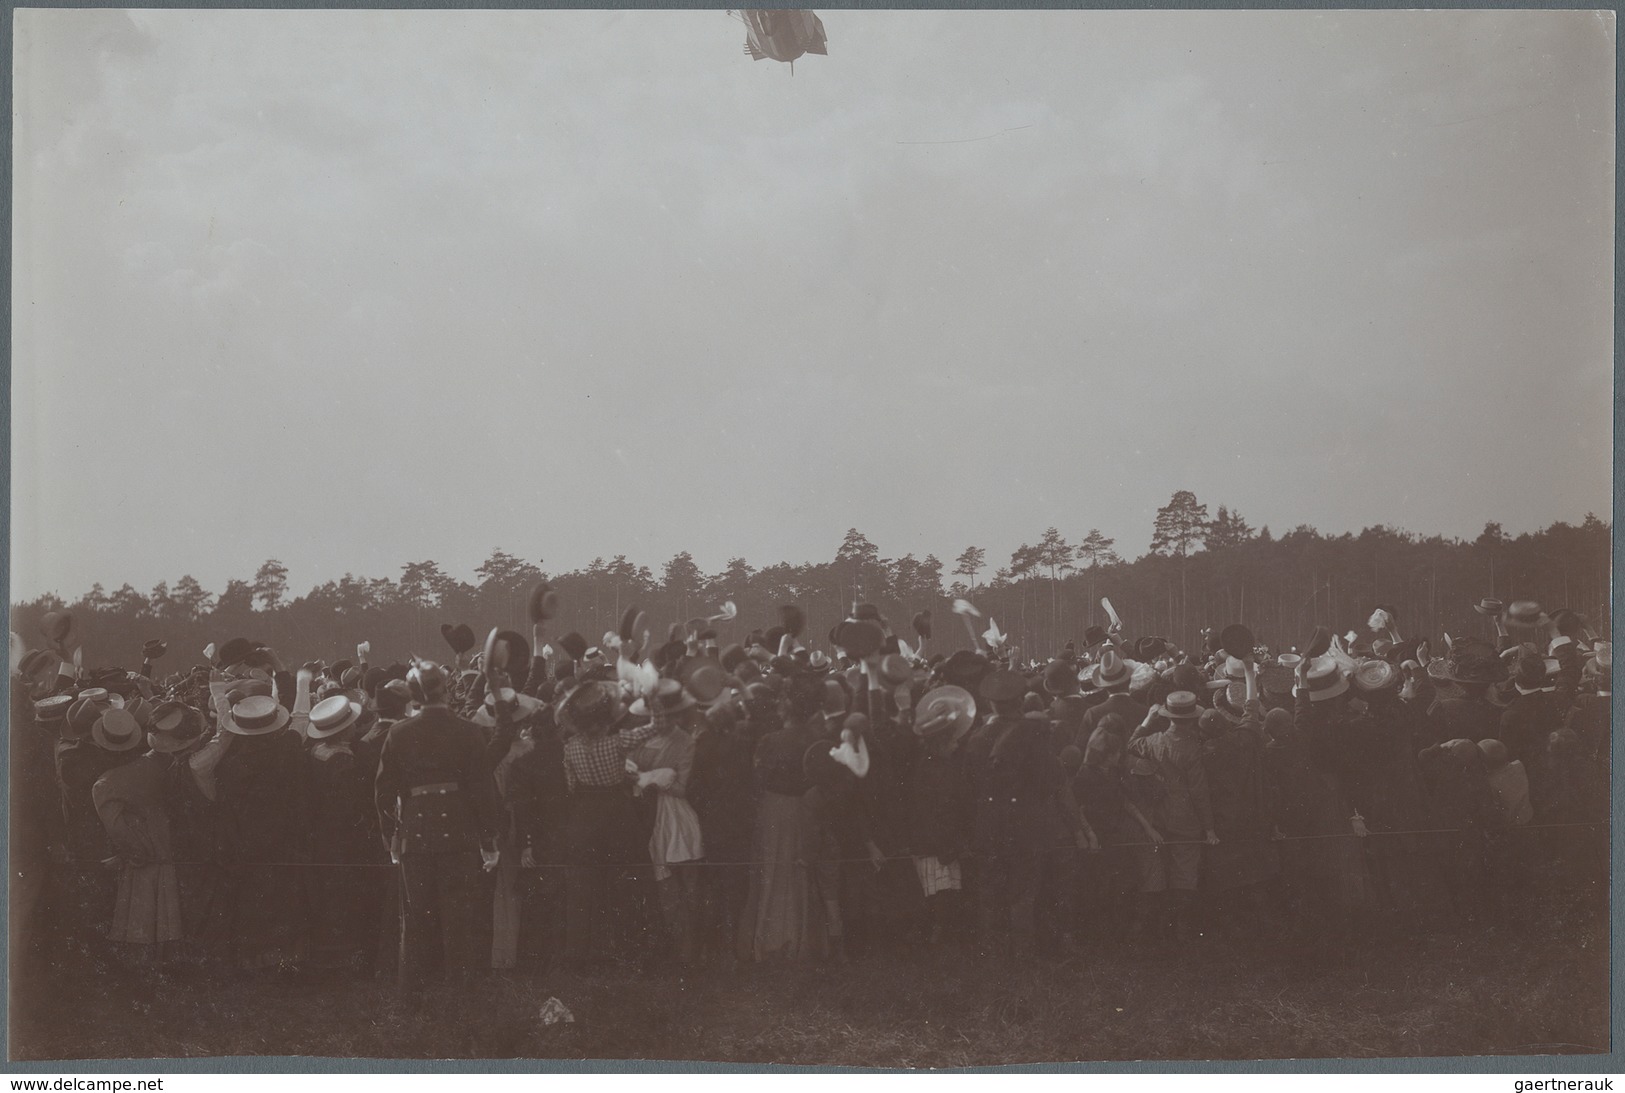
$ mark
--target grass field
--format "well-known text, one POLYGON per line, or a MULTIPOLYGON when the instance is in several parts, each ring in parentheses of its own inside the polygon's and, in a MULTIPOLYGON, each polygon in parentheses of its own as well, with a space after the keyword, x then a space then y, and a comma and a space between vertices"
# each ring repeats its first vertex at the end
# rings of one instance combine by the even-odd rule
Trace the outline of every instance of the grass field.
POLYGON ((953 948, 900 950, 848 965, 701 971, 688 976, 610 972, 590 979, 563 974, 489 979, 409 1005, 384 982, 352 980, 315 983, 268 978, 219 983, 200 978, 167 980, 142 986, 68 978, 11 1013, 14 1059, 206 1057, 267 1054, 379 1058, 495 1058, 675 1060, 873 1067, 970 1067, 1045 1062, 1586 1053, 1608 1051, 1608 923, 1601 891, 1579 898, 1572 892, 1525 893, 1510 901, 1497 922, 1454 933, 1327 943, 1205 940, 1186 951, 1116 949, 1026 965, 982 959, 953 948), (542 1026, 537 1013, 550 995, 570 1006, 576 1023, 542 1026))

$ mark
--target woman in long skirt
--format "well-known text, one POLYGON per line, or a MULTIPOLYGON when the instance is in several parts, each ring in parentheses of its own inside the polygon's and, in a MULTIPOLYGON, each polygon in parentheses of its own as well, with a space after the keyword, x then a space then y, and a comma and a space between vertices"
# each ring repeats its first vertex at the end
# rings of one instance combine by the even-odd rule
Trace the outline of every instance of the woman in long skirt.
POLYGON ((822 936, 822 918, 810 897, 810 880, 803 856, 808 824, 804 796, 809 787, 802 761, 809 747, 819 739, 823 720, 821 713, 821 685, 815 680, 795 679, 790 685, 788 725, 780 730, 764 734, 757 743, 753 768, 760 795, 753 842, 751 891, 741 926, 741 956, 759 961, 771 958, 806 959, 818 956, 817 940, 822 936))
MULTIPOLYGON (((686 798, 696 748, 691 733, 674 725, 649 739, 629 759, 637 771, 635 793, 654 794, 654 823, 648 844, 663 915, 678 950, 678 960, 685 966, 693 963, 698 949, 699 888, 698 863, 705 856, 699 818, 686 798)), ((686 716, 697 706, 692 696, 679 690, 674 695, 656 695, 665 704, 667 716, 674 719, 686 716)))

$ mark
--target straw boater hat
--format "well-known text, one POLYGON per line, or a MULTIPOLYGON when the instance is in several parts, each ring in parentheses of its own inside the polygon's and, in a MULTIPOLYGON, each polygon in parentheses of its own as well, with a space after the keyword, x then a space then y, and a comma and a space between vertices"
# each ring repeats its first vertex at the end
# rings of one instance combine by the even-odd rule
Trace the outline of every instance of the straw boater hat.
POLYGON ((1176 691, 1169 694, 1162 707, 1163 713, 1172 720, 1180 722, 1193 722, 1201 716, 1202 709, 1194 693, 1187 691, 1176 691))
POLYGON ((65 722, 69 707, 75 703, 75 697, 68 695, 54 695, 37 701, 33 704, 35 720, 41 724, 65 722))
POLYGON ((1307 693, 1312 702, 1324 701, 1344 694, 1348 689, 1349 681, 1336 660, 1328 656, 1323 656, 1312 661, 1307 674, 1307 693))
POLYGON ((269 696, 255 695, 244 698, 231 707, 229 717, 223 727, 227 732, 242 736, 260 736, 276 732, 286 727, 290 719, 289 712, 269 696))
POLYGON ((142 745, 145 735, 135 717, 126 710, 110 708, 105 710, 92 728, 92 738, 96 745, 108 751, 117 752, 127 751, 142 745))
POLYGON ((338 695, 318 703, 310 709, 307 735, 313 739, 327 739, 354 725, 361 716, 362 706, 343 695, 338 695))

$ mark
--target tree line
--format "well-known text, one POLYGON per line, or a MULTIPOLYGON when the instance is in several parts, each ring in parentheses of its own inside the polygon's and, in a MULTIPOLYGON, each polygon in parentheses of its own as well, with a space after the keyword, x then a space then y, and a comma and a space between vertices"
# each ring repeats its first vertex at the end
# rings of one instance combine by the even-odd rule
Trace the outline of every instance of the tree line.
POLYGON ((459 580, 430 560, 406 563, 396 577, 345 576, 292 596, 285 565, 268 559, 250 579, 233 579, 216 595, 188 574, 144 593, 127 584, 110 593, 99 584, 70 603, 51 593, 13 607, 13 629, 33 646, 44 612, 66 608, 76 612, 89 664, 138 664, 144 639, 162 637, 172 648, 164 670, 199 663, 204 645, 239 635, 265 641, 297 659, 352 657, 356 642, 370 640, 375 662, 449 654, 440 636, 441 624, 466 622, 481 634, 495 625, 530 633, 524 607, 530 589, 544 578, 560 592, 561 614, 547 625, 550 636, 578 630, 592 645, 635 603, 663 636, 668 623, 712 616, 726 600, 738 606, 737 620, 716 624, 723 644, 776 624, 778 606, 794 602, 807 613, 807 642, 819 645, 856 602, 872 602, 903 631, 915 612, 932 610, 935 629, 927 653, 969 647, 969 636, 950 611, 953 598, 970 598, 1027 655, 1043 659, 1107 620, 1099 600, 1109 596, 1131 635, 1158 634, 1194 649, 1202 628, 1242 622, 1276 650, 1298 643, 1316 626, 1359 627, 1376 602, 1395 607, 1406 636, 1480 632, 1485 624, 1470 608, 1482 598, 1529 599, 1580 610, 1602 632, 1609 626, 1612 527, 1594 515, 1512 537, 1492 522, 1473 540, 1427 537, 1383 526, 1332 536, 1303 525, 1277 537, 1223 504, 1213 514, 1189 491, 1179 491, 1157 512, 1149 551, 1129 562, 1116 553, 1114 540, 1091 527, 1071 542, 1054 526, 989 571, 986 549, 969 545, 948 568, 936 556, 888 558, 857 528, 849 529, 830 561, 757 568, 740 557, 708 575, 683 551, 654 571, 619 554, 564 573, 498 548, 477 568, 474 582, 459 580))

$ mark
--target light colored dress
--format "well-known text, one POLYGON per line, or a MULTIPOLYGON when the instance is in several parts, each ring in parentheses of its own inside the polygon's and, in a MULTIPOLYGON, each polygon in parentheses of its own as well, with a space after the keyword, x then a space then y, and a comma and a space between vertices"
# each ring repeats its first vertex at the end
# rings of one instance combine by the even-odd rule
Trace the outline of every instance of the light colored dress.
POLYGON ((630 757, 641 773, 670 768, 676 776, 668 788, 649 786, 643 792, 657 794, 655 817, 649 848, 657 882, 671 876, 669 865, 704 859, 704 846, 698 816, 686 798, 688 781, 692 770, 694 751, 694 740, 686 731, 675 728, 664 734, 650 739, 630 757))

